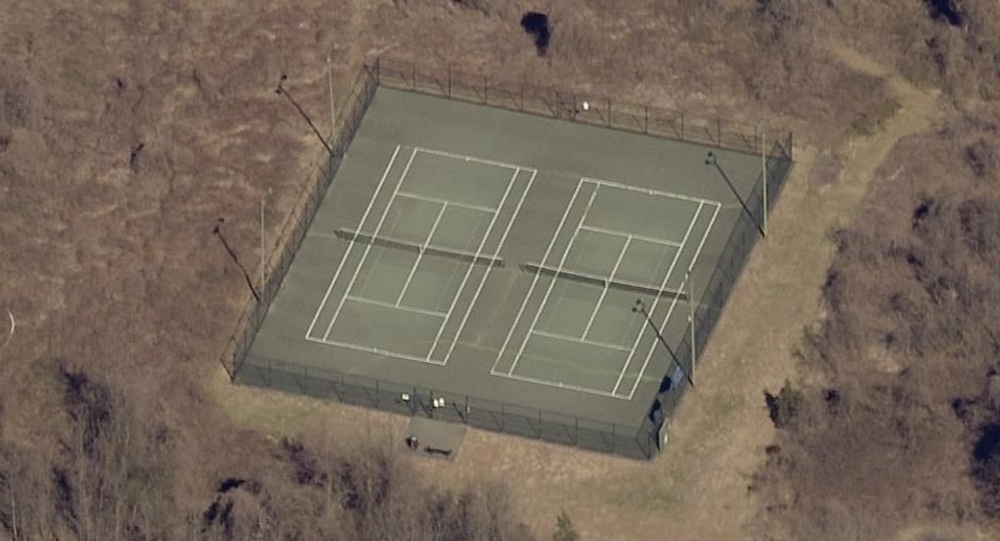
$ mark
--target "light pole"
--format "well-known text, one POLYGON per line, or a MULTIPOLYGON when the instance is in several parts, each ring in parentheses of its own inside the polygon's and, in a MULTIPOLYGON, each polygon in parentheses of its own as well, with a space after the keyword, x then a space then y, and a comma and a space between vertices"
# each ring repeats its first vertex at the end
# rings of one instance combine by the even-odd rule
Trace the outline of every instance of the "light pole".
POLYGON ((691 332, 691 381, 693 381, 697 363, 696 350, 696 327, 693 280, 690 267, 687 272, 686 279, 688 286, 689 319, 691 332))
POLYGON ((283 87, 284 82, 287 78, 287 75, 282 74, 278 85, 276 89, 276 93, 285 97, 296 109, 306 121, 329 154, 333 156, 333 151, 329 144, 320 133, 318 129, 295 99, 289 94, 288 90, 283 87))
POLYGON ((768 227, 768 182, 766 160, 766 149, 764 129, 761 126, 761 157, 762 177, 763 187, 762 185, 763 205, 763 234, 766 238, 768 227))
POLYGON ((716 168, 740 203, 743 209, 764 237, 765 233, 761 228, 760 224, 757 223, 749 209, 739 194, 732 182, 718 163, 716 155, 709 150, 705 162, 706 165, 712 165, 716 168))
MULTIPOLYGON (((645 320, 654 333, 657 339, 664 347, 678 365, 676 356, 666 341, 662 334, 649 315, 644 303, 641 299, 637 299, 635 304, 632 308, 632 312, 636 313, 640 313, 644 316, 645 320)), ((694 383, 690 373, 689 375, 682 365, 681 369, 685 371, 685 376, 692 388, 694 388, 694 383)))
POLYGON ((328 55, 326 60, 328 69, 328 83, 331 119, 331 130, 330 141, 334 140, 336 132, 336 120, 335 105, 333 85, 332 62, 332 58, 328 55))
POLYGON ((265 240, 266 236, 266 227, 265 212, 266 198, 272 194, 271 188, 268 188, 266 192, 261 196, 260 215, 260 287, 262 291, 265 289, 267 254, 265 240))
POLYGON ((252 294, 258 303, 261 303, 261 298, 253 284, 250 275, 240 262, 235 252, 229 244, 227 240, 224 236, 221 227, 224 222, 224 218, 219 218, 212 232, 219 238, 230 257, 241 271, 252 294))

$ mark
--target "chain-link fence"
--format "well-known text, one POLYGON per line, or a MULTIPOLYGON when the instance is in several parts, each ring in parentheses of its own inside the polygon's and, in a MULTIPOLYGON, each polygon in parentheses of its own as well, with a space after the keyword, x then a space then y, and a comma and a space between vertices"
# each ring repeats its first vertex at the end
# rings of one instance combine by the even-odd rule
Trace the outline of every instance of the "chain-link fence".
POLYGON ((345 113, 338 117, 335 132, 328 142, 333 152, 329 154, 324 152, 308 170, 307 178, 290 215, 279 235, 272 256, 265 264, 263 284, 257 283, 260 299, 250 296, 236 323, 235 330, 226 344, 220 360, 232 379, 237 374, 295 256, 318 208, 360 124, 377 88, 377 83, 368 70, 362 70, 352 86, 344 107, 340 109, 345 113))
POLYGON ((343 373, 328 369, 311 368, 289 362, 252 356, 250 361, 244 364, 238 375, 240 383, 254 385, 408 415, 419 415, 441 420, 462 423, 485 429, 639 459, 651 458, 656 453, 656 436, 648 419, 641 429, 614 424, 469 396, 438 392, 432 389, 401 385, 394 382, 343 373))
MULTIPOLYGON (((369 65, 369 70, 380 85, 463 101, 601 126, 609 128, 759 154, 765 138, 761 127, 718 118, 709 120, 662 108, 621 102, 605 97, 563 91, 528 83, 513 83, 492 78, 487 75, 467 73, 450 67, 440 68, 386 58, 378 58, 369 65)), ((787 159, 792 159, 792 134, 783 132, 771 151, 787 159)))
MULTIPOLYGON (((764 203, 766 199, 769 212, 782 188, 791 166, 791 160, 781 151, 780 144, 775 144, 763 167, 768 178, 763 179, 758 175, 755 185, 743 203, 743 207, 721 253, 720 259, 714 263, 712 273, 706 282, 694 285, 697 289, 691 298, 696 304, 688 329, 675 353, 678 363, 688 375, 693 374, 698 356, 706 345, 709 337, 757 239, 764 234, 766 228, 764 203), (764 191, 765 181, 767 189, 766 196, 764 191), (692 350, 692 339, 695 346, 692 350)), ((705 274, 694 271, 691 275, 695 277, 705 274)))
MULTIPOLYGON (((251 295, 220 358, 233 381, 293 392, 410 415, 419 414, 502 432, 641 459, 653 457, 661 444, 661 427, 684 391, 687 379, 675 377, 671 385, 661 386, 660 393, 636 428, 467 396, 441 395, 433 390, 410 387, 388 381, 308 367, 275 359, 252 358, 252 362, 245 362, 254 339, 379 85, 650 135, 759 154, 763 135, 757 128, 724 121, 696 121, 680 113, 652 107, 627 104, 525 84, 514 84, 452 70, 423 69, 412 63, 378 59, 364 68, 356 79, 329 142, 333 152, 320 157, 314 165, 281 234, 272 258, 267 262, 264 283, 258 284, 260 303, 251 295), (444 406, 434 398, 445 398, 444 406)), ((708 281, 699 285, 696 311, 683 340, 673 353, 682 373, 692 374, 697 353, 703 348, 755 242, 764 229, 764 184, 769 209, 779 194, 792 159, 792 135, 772 141, 765 163, 766 179, 758 179, 708 281), (695 347, 692 352, 692 328, 695 347)), ((667 372, 665 379, 678 373, 667 372)))

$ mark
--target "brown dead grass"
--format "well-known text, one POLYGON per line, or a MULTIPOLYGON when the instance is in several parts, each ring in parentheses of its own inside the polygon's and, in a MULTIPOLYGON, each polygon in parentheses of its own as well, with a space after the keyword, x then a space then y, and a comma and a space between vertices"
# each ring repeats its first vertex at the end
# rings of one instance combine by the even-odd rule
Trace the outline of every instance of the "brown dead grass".
MULTIPOLYGON (((281 436, 295 435, 322 449, 398 439, 405 420, 379 413, 229 385, 215 360, 248 293, 240 275, 210 230, 223 217, 223 233, 252 273, 258 260, 256 209, 262 195, 270 192, 269 238, 274 238, 320 149, 307 127, 272 90, 283 72, 295 97, 317 119, 327 111, 326 57, 334 58, 335 94, 342 98, 363 58, 380 53, 472 70, 743 121, 766 120, 796 129, 798 162, 771 222, 771 236, 754 252, 698 372, 699 384, 674 419, 671 446, 653 463, 639 463, 472 430, 454 464, 421 461, 411 465, 438 485, 453 487, 499 480, 511 487, 514 508, 540 536, 548 533, 559 510, 567 510, 585 539, 744 539, 773 495, 747 492, 775 437, 761 397, 794 374, 803 328, 822 311, 821 289, 836 249, 827 232, 851 225, 873 182, 879 191, 872 205, 908 199, 929 175, 896 171, 930 147, 957 137, 908 138, 907 154, 893 150, 897 141, 930 128, 944 109, 935 94, 910 85, 897 71, 927 87, 938 86, 963 109, 990 108, 997 81, 973 51, 992 51, 988 24, 963 35, 927 22, 919 4, 902 0, 879 3, 843 2, 834 8, 796 1, 619 2, 553 0, 546 6, 555 28, 549 56, 541 59, 516 23, 528 3, 479 0, 467 7, 442 0, 263 2, 249 10, 232 2, 153 4, 107 2, 85 8, 60 0, 42 3, 14 0, 0 16, 0 295, 0 308, 17 317, 17 334, 2 356, 3 445, 44 461, 58 458, 32 450, 57 447, 72 426, 52 393, 37 385, 39 359, 65 357, 71 368, 98 375, 122 391, 140 419, 167 426, 176 532, 215 501, 215 483, 232 475, 262 480, 293 518, 298 490, 287 480, 288 456, 273 452, 281 436), (837 156, 836 164, 813 175, 818 156, 837 156), (838 40, 858 47, 829 47, 838 40)), ((996 130, 959 131, 969 169, 981 185, 996 176, 996 130)), ((778 532, 816 523, 818 509, 805 507, 767 518, 766 530, 778 532)), ((772 485, 781 494, 805 498, 823 483, 778 476, 772 485)), ((968 2, 980 26, 993 12, 988 2, 968 2)), ((878 228, 899 219, 868 210, 862 215, 878 228)), ((801 380, 826 385, 826 371, 808 371, 801 380)), ((835 512, 857 509, 842 501, 835 512)))

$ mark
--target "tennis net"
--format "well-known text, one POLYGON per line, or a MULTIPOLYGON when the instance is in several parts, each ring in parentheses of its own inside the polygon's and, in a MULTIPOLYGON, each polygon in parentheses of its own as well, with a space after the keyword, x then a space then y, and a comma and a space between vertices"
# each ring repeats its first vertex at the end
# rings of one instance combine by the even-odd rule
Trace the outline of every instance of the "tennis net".
POLYGON ((661 296, 669 298, 677 298, 683 301, 687 301, 689 296, 686 292, 670 289, 664 289, 644 284, 623 280, 613 280, 607 277, 569 270, 564 268, 560 269, 553 267, 530 262, 520 264, 521 269, 527 272, 538 273, 594 285, 654 296, 661 296))
POLYGON ((368 244, 393 248, 414 252, 451 258, 466 262, 476 263, 496 267, 504 267, 504 261, 501 257, 485 254, 478 254, 474 252, 438 246, 431 244, 423 245, 415 242, 389 237, 378 237, 345 228, 340 228, 335 231, 336 236, 343 239, 368 244))

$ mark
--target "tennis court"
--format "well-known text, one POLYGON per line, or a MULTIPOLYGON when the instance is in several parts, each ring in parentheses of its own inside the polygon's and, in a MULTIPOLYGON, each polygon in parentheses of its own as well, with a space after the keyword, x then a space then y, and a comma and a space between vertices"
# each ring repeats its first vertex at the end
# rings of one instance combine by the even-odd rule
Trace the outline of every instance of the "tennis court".
POLYGON ((686 326, 688 270, 694 266, 721 207, 721 203, 607 181, 581 178, 541 262, 522 262, 522 266, 535 275, 490 374, 498 376, 631 400, 657 346, 644 315, 635 309, 641 300, 658 328, 686 326))
POLYGON ((644 426, 654 404, 677 402, 663 397, 682 388, 663 384, 691 376, 676 352, 692 331, 689 322, 726 252, 761 170, 761 155, 715 148, 712 166, 705 161, 708 147, 379 87, 284 279, 237 377, 242 382, 346 399, 344 389, 353 389, 355 402, 412 414, 412 401, 427 405, 428 415, 581 445, 585 429, 598 439, 644 426))
POLYGON ((421 362, 446 365, 469 313, 457 314, 455 308, 467 287, 480 291, 491 266, 503 266, 500 252, 536 173, 532 169, 418 148, 396 147, 357 228, 335 232, 349 243, 305 336, 310 341, 421 362), (380 212, 371 212, 377 202, 385 206, 380 212))

